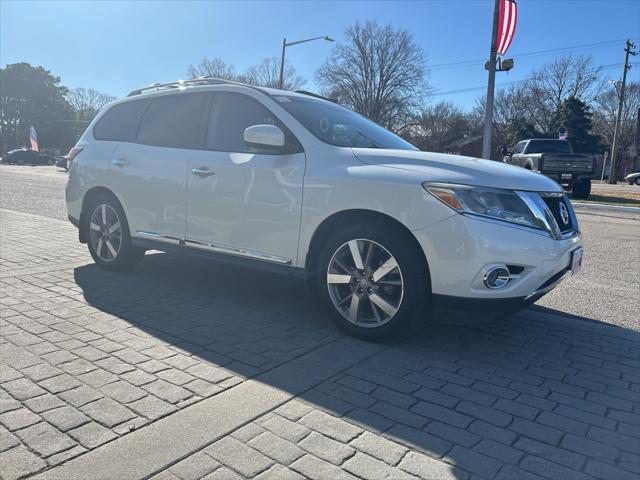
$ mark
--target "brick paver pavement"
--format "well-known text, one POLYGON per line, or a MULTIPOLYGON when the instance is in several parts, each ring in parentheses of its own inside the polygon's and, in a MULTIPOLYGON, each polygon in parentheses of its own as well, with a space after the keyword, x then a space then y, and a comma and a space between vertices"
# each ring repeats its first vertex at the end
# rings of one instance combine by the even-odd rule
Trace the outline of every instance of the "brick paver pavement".
POLYGON ((196 259, 163 254, 150 254, 138 270, 124 275, 97 270, 72 226, 62 221, 1 209, 0 218, 0 477, 10 480, 44 472, 48 478, 83 478, 81 465, 103 465, 91 478, 113 478, 109 463, 125 463, 127 477, 163 479, 264 478, 568 478, 637 478, 640 473, 640 333, 578 318, 529 310, 510 318, 441 320, 437 325, 393 344, 369 344, 345 338, 305 296, 301 283, 293 279, 224 267, 196 259), (170 447, 160 455, 148 444, 149 458, 109 458, 110 451, 135 451, 136 445, 154 437, 170 445, 171 432, 190 425, 195 425, 189 445, 170 447))

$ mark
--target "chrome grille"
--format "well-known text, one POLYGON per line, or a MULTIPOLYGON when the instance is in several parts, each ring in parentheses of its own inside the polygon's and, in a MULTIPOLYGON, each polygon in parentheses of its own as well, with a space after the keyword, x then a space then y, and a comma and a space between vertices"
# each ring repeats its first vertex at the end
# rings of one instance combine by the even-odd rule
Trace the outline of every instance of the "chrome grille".
POLYGON ((564 194, 561 196, 543 196, 543 200, 551 212, 560 230, 563 234, 573 230, 574 228, 571 212, 572 206, 568 203, 569 201, 564 194), (562 214, 564 209, 564 215, 562 214))

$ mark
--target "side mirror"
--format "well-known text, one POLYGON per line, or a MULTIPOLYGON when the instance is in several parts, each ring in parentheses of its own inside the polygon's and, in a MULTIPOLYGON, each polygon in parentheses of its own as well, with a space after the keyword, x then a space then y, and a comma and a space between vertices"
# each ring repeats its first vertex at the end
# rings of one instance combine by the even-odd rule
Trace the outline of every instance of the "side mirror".
POLYGON ((505 146, 503 146, 500 151, 501 155, 506 156, 507 156, 511 155, 511 151, 505 146))
POLYGON ((285 144, 285 136, 282 130, 278 126, 267 124, 262 124, 260 125, 254 125, 249 127, 244 130, 244 142, 250 145, 261 147, 283 147, 285 144))

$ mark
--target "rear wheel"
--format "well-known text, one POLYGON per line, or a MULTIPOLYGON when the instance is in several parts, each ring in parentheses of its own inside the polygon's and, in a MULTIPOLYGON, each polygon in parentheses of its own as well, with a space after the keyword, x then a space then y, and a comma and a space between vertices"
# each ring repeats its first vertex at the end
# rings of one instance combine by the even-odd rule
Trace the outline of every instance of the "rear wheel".
POLYGON ((429 298, 428 275, 417 246, 405 234, 392 226, 371 222, 341 229, 326 240, 318 257, 317 285, 321 299, 335 323, 352 335, 367 339, 377 339, 392 336, 410 325, 424 309, 424 300, 429 298))
POLYGON ((591 190, 591 180, 581 181, 572 185, 572 193, 574 198, 581 199, 586 199, 589 197, 591 190))
POLYGON ((640 177, 637 177, 635 181, 636 185, 639 185, 640 187, 640 177))
POLYGON ((106 270, 122 271, 134 268, 144 258, 145 250, 132 245, 125 214, 118 202, 111 196, 105 194, 98 196, 91 201, 87 210, 87 220, 84 225, 86 237, 90 253, 97 265, 106 270))
POLYGON ((25 164, 25 163, 24 159, 20 158, 19 158, 16 163, 21 166, 25 164))

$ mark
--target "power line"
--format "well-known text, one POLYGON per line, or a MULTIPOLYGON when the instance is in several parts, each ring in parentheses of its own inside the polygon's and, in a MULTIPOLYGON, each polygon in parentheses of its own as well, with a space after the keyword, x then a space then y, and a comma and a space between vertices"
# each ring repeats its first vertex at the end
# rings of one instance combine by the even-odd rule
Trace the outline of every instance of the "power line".
MULTIPOLYGON (((482 86, 470 87, 460 89, 445 91, 431 93, 431 96, 436 96, 452 94, 463 93, 478 90, 482 90, 486 88, 486 84, 482 86)), ((526 82, 531 79, 525 79, 508 82, 504 82, 496 85, 496 87, 503 87, 526 82)), ((622 63, 618 63, 616 64, 612 64, 600 66, 600 70, 608 70, 614 68, 618 68, 622 66, 622 63)), ((639 63, 630 63, 630 65, 636 66, 640 65, 639 63)))
MULTIPOLYGON (((559 48, 549 49, 536 51, 512 55, 516 58, 533 58, 562 52, 582 50, 586 50, 594 48, 607 47, 611 47, 625 41, 627 39, 617 39, 615 40, 611 40, 591 43, 559 48)), ((431 70, 438 70, 461 66, 465 66, 480 65, 485 63, 486 59, 478 59, 474 60, 470 60, 432 65, 427 65, 427 68, 431 70)))

